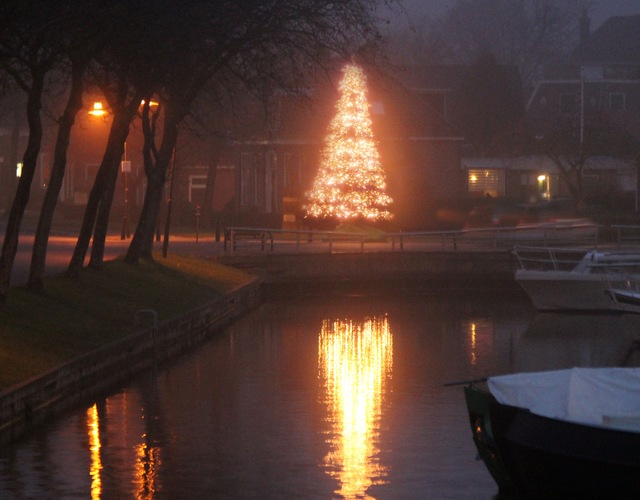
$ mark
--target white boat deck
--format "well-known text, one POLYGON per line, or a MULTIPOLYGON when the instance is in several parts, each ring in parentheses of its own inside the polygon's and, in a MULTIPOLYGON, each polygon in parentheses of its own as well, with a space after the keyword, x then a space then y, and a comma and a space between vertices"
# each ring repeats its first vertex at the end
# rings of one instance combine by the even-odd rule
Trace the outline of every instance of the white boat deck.
POLYGON ((515 279, 527 293, 538 310, 570 310, 615 311, 640 313, 640 251, 609 251, 586 249, 543 247, 514 247, 513 253, 518 263, 518 268, 515 272, 515 279))

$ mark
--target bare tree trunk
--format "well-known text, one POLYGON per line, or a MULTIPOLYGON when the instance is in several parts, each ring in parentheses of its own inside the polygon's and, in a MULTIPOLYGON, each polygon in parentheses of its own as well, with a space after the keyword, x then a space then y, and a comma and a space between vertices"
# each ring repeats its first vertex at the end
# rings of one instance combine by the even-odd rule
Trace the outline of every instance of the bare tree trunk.
POLYGON ((97 214, 103 199, 103 193, 111 182, 110 178, 117 177, 120 159, 124 151, 124 143, 128 134, 131 116, 121 113, 115 115, 110 132, 105 153, 89 196, 77 242, 69 265, 66 272, 68 277, 77 277, 82 269, 88 248, 96 223, 97 214))
POLYGON ((148 180, 147 189, 144 202, 135 232, 125 258, 126 262, 134 264, 138 262, 140 258, 147 259, 152 259, 153 240, 159 213, 160 203, 168 169, 178 137, 178 124, 185 115, 171 110, 171 105, 166 107, 162 143, 157 155, 155 165, 153 165, 151 153, 154 134, 152 130, 143 126, 145 133, 145 149, 144 153, 145 169, 148 180))
POLYGON ((165 259, 168 253, 169 240, 170 236, 170 232, 172 213, 172 208, 173 196, 175 181, 176 170, 175 165, 175 148, 172 153, 170 177, 169 197, 167 201, 165 222, 164 229, 163 247, 162 254, 165 259))
POLYGON ((576 202, 576 209, 579 213, 582 209, 583 199, 581 177, 581 167, 579 168, 578 164, 572 162, 561 155, 548 153, 547 155, 553 162, 557 168, 560 175, 560 178, 564 185, 568 190, 570 194, 576 202))
POLYGON ((51 174, 43 202, 36 232, 32 254, 30 271, 27 285, 29 289, 37 291, 43 289, 43 278, 45 270, 46 257, 48 242, 57 201, 61 190, 66 167, 66 159, 72 128, 77 114, 82 108, 82 101, 84 69, 84 63, 74 64, 72 71, 72 84, 66 107, 60 119, 51 174))
POLYGON ((162 195, 164 184, 164 180, 154 175, 148 178, 148 183, 144 201, 139 220, 130 245, 125 258, 126 262, 135 264, 141 259, 152 260, 153 241, 162 195))
POLYGON ((122 151, 118 157, 117 161, 114 162, 111 169, 107 172, 105 184, 103 186, 94 226, 93 239, 90 260, 88 266, 91 268, 98 269, 102 267, 104 259, 104 253, 110 213, 113 201, 117 179, 120 168, 120 159, 124 150, 124 139, 122 143, 123 146, 122 151))
POLYGON ((16 192, 17 184, 16 175, 15 175, 19 154, 19 145, 20 123, 19 114, 16 107, 12 112, 12 123, 8 161, 9 168, 6 169, 4 178, 2 179, 5 198, 2 203, 8 213, 10 211, 12 201, 11 194, 16 192))
POLYGON ((22 174, 19 180, 14 200, 9 213, 2 250, 0 254, 0 303, 5 301, 8 292, 14 262, 17 251, 20 230, 24 212, 29 200, 31 185, 35 172, 42 139, 42 125, 40 113, 45 71, 33 73, 33 81, 28 93, 27 110, 27 116, 30 132, 27 146, 23 158, 22 174))

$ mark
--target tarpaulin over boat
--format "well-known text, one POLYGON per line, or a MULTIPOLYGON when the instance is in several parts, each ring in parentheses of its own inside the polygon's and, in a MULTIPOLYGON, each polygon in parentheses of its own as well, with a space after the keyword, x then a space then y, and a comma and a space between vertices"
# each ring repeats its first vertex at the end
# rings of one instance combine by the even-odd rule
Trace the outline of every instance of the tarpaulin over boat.
POLYGON ((607 425, 629 429, 640 430, 640 368, 613 368, 579 368, 531 373, 522 373, 492 377, 488 381, 490 392, 500 403, 527 409, 536 414, 553 418, 595 425, 607 425))

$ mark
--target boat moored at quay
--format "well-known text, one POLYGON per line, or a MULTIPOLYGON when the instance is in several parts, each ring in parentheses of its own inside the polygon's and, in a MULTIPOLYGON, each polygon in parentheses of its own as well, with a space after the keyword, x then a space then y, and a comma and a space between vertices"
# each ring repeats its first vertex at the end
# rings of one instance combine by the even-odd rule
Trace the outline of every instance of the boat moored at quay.
POLYGON ((514 247, 512 252, 518 265, 514 277, 518 284, 522 287, 538 310, 545 311, 610 311, 640 313, 640 251, 607 251, 588 249, 541 247, 514 247))
POLYGON ((523 498, 636 498, 640 489, 640 368, 574 368, 568 369, 497 376, 488 379, 486 389, 472 383, 464 388, 473 439, 480 456, 499 487, 500 493, 523 498))

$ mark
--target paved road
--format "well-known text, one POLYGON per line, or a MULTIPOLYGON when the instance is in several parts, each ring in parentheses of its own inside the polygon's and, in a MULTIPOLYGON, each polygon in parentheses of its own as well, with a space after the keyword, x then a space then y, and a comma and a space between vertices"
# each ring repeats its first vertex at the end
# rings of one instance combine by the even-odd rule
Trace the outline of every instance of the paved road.
MULTIPOLYGON (((312 242, 304 241, 298 244, 293 240, 273 242, 273 249, 270 243, 263 247, 260 239, 245 240, 239 243, 235 251, 231 252, 230 244, 225 252, 223 241, 216 242, 214 236, 199 236, 197 243, 195 237, 172 236, 169 241, 169 252, 198 257, 208 257, 225 254, 229 255, 233 254, 240 255, 266 253, 331 253, 378 252, 401 251, 398 244, 394 248, 390 242, 367 242, 363 247, 358 241, 343 241, 331 243, 317 239, 312 242)), ((68 266, 76 241, 77 235, 57 235, 50 236, 46 265, 46 275, 50 276, 63 273, 68 266)), ((30 265, 31 253, 34 238, 32 230, 21 236, 12 275, 12 285, 19 286, 26 284, 30 265)), ((125 254, 131 239, 121 241, 119 233, 107 236, 105 251, 105 260, 110 260, 125 254)), ((404 251, 419 250, 443 250, 441 242, 409 242, 404 245, 404 251)), ((155 250, 162 251, 162 241, 155 241, 154 246, 155 250)), ((0 228, 2 232, 0 238, 4 238, 4 228, 0 228)))
MULTIPOLYGON (((68 265, 76 242, 77 236, 54 235, 50 237, 49 241, 46 264, 46 275, 50 276, 63 273, 68 265)), ((209 256, 222 251, 222 243, 216 243, 214 237, 202 238, 196 243, 195 238, 187 238, 175 236, 170 237, 169 251, 194 256, 209 256)), ((20 286, 26 284, 30 267, 31 253, 34 237, 31 231, 20 236, 18 251, 12 273, 12 286, 20 286)), ((107 237, 105 249, 105 260, 110 260, 125 254, 131 240, 121 240, 119 235, 114 234, 107 237)), ((162 242, 155 242, 154 246, 158 251, 162 251, 162 242)), ((1 232, 0 241, 4 239, 4 227, 1 232)))
MULTIPOLYGON (((316 236, 311 243, 305 237, 296 242, 294 239, 282 240, 282 235, 275 235, 273 241, 254 237, 251 231, 245 232, 245 238, 238 241, 237 248, 232 250, 230 243, 225 251, 223 241, 216 242, 214 236, 199 236, 197 243, 195 236, 188 237, 170 236, 169 252, 200 257, 207 257, 224 254, 289 253, 336 253, 410 251, 507 251, 515 244, 530 244, 540 245, 548 236, 546 226, 533 226, 527 229, 504 233, 499 229, 492 232, 483 230, 462 235, 451 236, 403 237, 403 244, 396 238, 395 244, 391 241, 368 241, 364 243, 357 241, 329 240, 326 235, 316 236)), ((46 265, 46 275, 54 275, 64 272, 68 264, 75 245, 77 234, 72 232, 53 234, 50 239, 46 265)), ((12 277, 12 285, 19 286, 25 284, 28 276, 33 240, 33 230, 26 229, 21 237, 12 277)), ((125 254, 131 239, 121 240, 119 231, 108 236, 105 251, 105 261, 125 254)), ((559 233, 563 240, 576 238, 573 244, 586 243, 582 232, 587 231, 587 240, 593 240, 594 226, 570 225, 559 233)), ((154 246, 157 251, 162 251, 162 241, 155 241, 154 246)), ((4 225, 0 222, 0 239, 4 236, 4 225)))
MULTIPOLYGON (((273 249, 269 244, 263 249, 259 239, 241 241, 234 253, 239 254, 274 253, 358 252, 362 250, 359 242, 336 242, 330 246, 328 242, 317 240, 311 243, 304 241, 298 245, 293 241, 273 241, 273 249)), ((199 236, 197 243, 194 236, 188 237, 171 235, 169 242, 169 253, 176 253, 189 256, 208 257, 225 253, 223 241, 216 242, 214 236, 199 236)), ((60 233, 52 235, 49 240, 46 265, 46 275, 50 276, 63 273, 68 266, 77 238, 76 234, 69 232, 66 234, 60 233)), ((31 252, 34 239, 33 229, 27 228, 20 237, 18 251, 14 265, 11 284, 15 286, 20 286, 26 284, 30 266, 31 252)), ((105 249, 105 260, 110 260, 125 254, 131 239, 121 240, 119 233, 114 232, 107 237, 105 249)), ((392 251, 391 243, 367 243, 363 251, 392 251)), ((154 241, 155 250, 162 251, 162 241, 154 241)), ((0 243, 4 237, 4 225, 0 223, 0 243)), ((231 254, 230 244, 226 253, 231 254)))

